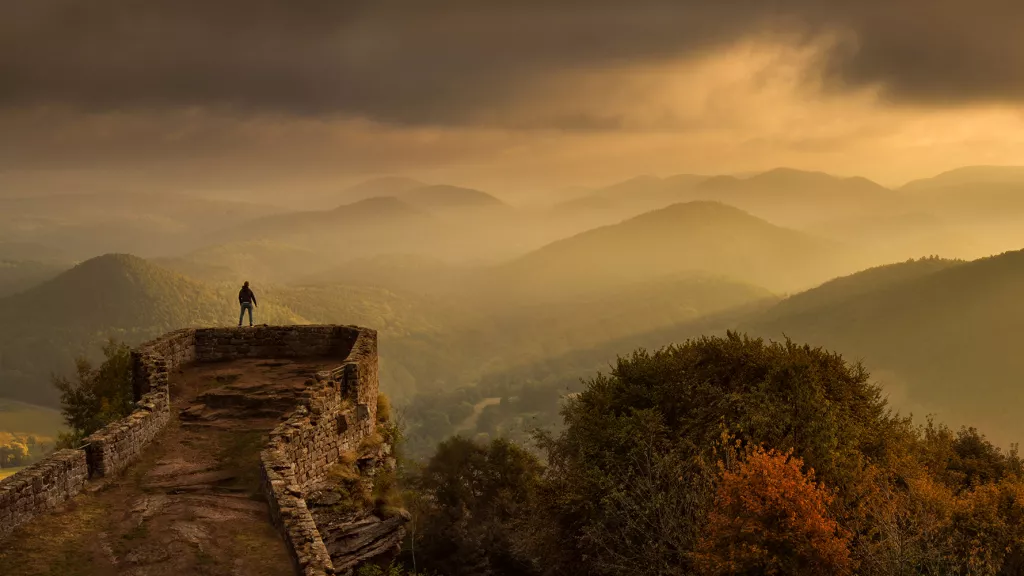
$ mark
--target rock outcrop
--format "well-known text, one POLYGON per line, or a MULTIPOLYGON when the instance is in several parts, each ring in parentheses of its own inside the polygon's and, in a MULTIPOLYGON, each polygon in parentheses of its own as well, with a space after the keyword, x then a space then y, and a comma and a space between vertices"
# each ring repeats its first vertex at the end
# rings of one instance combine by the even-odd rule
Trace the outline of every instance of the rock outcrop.
POLYGON ((385 442, 380 446, 364 452, 354 464, 338 463, 333 474, 329 472, 325 479, 312 485, 306 496, 307 506, 331 558, 335 572, 344 574, 370 559, 386 562, 396 556, 405 537, 405 525, 410 519, 409 513, 403 509, 390 505, 386 494, 381 494, 381 487, 393 484, 396 464, 391 455, 391 446, 385 442))

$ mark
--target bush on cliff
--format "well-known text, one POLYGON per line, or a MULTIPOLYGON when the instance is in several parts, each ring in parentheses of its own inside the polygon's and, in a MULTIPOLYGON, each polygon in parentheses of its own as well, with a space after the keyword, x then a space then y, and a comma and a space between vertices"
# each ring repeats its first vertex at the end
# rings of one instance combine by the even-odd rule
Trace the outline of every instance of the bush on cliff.
POLYGON ((102 348, 105 359, 98 368, 94 368, 86 358, 79 358, 76 362, 76 381, 62 376, 54 376, 53 383, 60 392, 62 414, 70 431, 61 435, 58 440, 59 447, 75 447, 82 439, 112 422, 130 414, 134 406, 132 384, 132 373, 130 349, 127 345, 111 340, 102 348))

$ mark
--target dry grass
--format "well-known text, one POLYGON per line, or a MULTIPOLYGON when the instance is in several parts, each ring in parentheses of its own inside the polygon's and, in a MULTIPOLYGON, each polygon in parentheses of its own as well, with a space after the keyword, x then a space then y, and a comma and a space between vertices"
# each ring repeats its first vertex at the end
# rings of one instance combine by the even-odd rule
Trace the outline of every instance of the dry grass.
POLYGON ((387 517, 393 514, 395 510, 402 508, 404 504, 401 491, 399 488, 397 475, 396 471, 392 470, 380 469, 374 478, 373 491, 373 499, 374 507, 377 513, 387 517))
POLYGON ((379 394, 377 401, 377 411, 376 413, 377 421, 382 423, 390 421, 392 414, 392 407, 389 398, 383 394, 379 394))
POLYGON ((353 451, 347 451, 340 454, 338 464, 350 467, 355 464, 358 459, 358 455, 353 451))
POLYGON ((360 444, 359 451, 362 454, 366 454, 376 452, 381 447, 384 442, 384 438, 379 433, 375 432, 373 434, 364 438, 363 439, 360 444))
POLYGON ((374 502, 373 495, 367 481, 360 474, 357 468, 352 464, 339 462, 328 469, 326 476, 327 481, 343 499, 335 506, 335 510, 347 512, 370 507, 374 502))

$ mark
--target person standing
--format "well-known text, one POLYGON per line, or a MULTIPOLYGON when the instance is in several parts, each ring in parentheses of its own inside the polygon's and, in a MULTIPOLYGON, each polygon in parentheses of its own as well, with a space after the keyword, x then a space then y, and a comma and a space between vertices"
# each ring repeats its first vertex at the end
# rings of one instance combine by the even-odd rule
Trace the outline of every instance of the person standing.
POLYGON ((249 287, 249 282, 245 281, 239 293, 238 297, 240 305, 240 314, 238 326, 241 327, 246 310, 249 316, 249 326, 253 327, 253 308, 258 307, 255 295, 249 287))

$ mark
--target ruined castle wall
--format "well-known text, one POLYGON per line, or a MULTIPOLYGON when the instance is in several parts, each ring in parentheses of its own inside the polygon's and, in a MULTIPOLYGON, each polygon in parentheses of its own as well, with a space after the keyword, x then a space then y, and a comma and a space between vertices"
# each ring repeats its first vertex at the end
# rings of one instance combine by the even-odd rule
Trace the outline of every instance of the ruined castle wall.
POLYGON ((109 477, 118 474, 139 457, 146 447, 170 420, 170 400, 166 385, 147 393, 136 404, 136 408, 130 415, 103 428, 85 439, 89 473, 91 478, 109 477))
POLYGON ((155 340, 142 344, 132 351, 133 369, 133 388, 136 400, 139 400, 146 394, 153 390, 167 387, 169 373, 195 360, 195 329, 182 329, 167 334, 155 340))
POLYGON ((62 450, 52 454, 43 460, 0 482, 0 539, 4 538, 18 526, 38 515, 53 509, 80 492, 89 476, 85 452, 81 450, 62 450))
POLYGON ((105 427, 85 439, 90 476, 95 478, 112 476, 122 471, 142 454, 145 448, 170 420, 170 395, 168 384, 170 373, 195 359, 195 329, 182 329, 146 343, 132 351, 133 371, 133 389, 138 399, 135 410, 128 416, 105 427))
POLYGON ((272 431, 268 444, 261 456, 264 487, 275 523, 281 531, 291 551, 298 573, 304 576, 315 576, 334 573, 331 558, 304 499, 305 490, 313 482, 322 478, 344 453, 357 451, 361 442, 376 431, 376 403, 378 390, 376 333, 365 329, 358 336, 345 363, 332 370, 317 374, 311 394, 291 415, 287 420, 272 431))
POLYGON ((221 328, 200 329, 195 331, 196 360, 201 362, 234 360, 244 358, 272 358, 327 357, 341 359, 347 357, 360 332, 358 328, 347 326, 263 326, 251 329, 221 328))
POLYGON ((183 365, 193 362, 227 361, 242 358, 347 357, 360 332, 358 328, 341 326, 262 326, 248 329, 228 328, 182 329, 140 346, 132 352, 133 364, 133 389, 138 400, 136 408, 131 415, 107 426, 86 439, 90 476, 106 477, 118 474, 139 457, 149 443, 170 419, 170 397, 168 382, 170 374, 183 365))
POLYGON ((168 372, 194 359, 194 330, 179 330, 142 345, 132 351, 133 369, 133 389, 138 399, 135 410, 128 416, 107 426, 85 439, 83 449, 58 451, 32 466, 0 482, 0 538, 5 537, 18 525, 37 515, 50 510, 79 493, 87 479, 108 476, 121 471, 141 454, 145 447, 170 419, 170 399, 168 389, 168 372))
POLYGON ((168 383, 170 374, 185 364, 251 358, 321 357, 338 359, 336 368, 317 374, 307 393, 290 417, 273 431, 262 455, 264 487, 275 522, 290 547, 299 574, 334 574, 331 559, 302 495, 307 485, 323 477, 344 452, 357 451, 361 442, 375 433, 378 384, 377 332, 350 326, 306 326, 272 327, 245 328, 181 329, 133 349, 133 389, 138 400, 133 413, 86 438, 84 449, 60 451, 0 483, 0 539, 6 536, 16 526, 70 499, 80 491, 87 480, 115 476, 136 460, 171 419, 171 401, 168 383))

